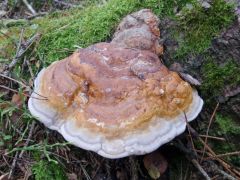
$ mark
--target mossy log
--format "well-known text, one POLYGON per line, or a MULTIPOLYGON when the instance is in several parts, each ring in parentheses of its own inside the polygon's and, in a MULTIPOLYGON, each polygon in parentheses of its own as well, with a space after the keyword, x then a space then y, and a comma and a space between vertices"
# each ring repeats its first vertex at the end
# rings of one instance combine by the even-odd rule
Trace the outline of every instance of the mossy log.
POLYGON ((206 103, 205 107, 210 107, 214 108, 214 104, 218 102, 220 103, 220 110, 224 110, 225 113, 228 113, 236 117, 240 117, 240 77, 239 73, 240 67, 240 26, 237 20, 229 27, 225 29, 216 37, 212 40, 211 45, 207 50, 202 53, 195 55, 191 53, 184 57, 184 59, 179 59, 173 56, 178 49, 178 42, 171 36, 169 36, 169 30, 176 24, 173 22, 169 22, 169 18, 162 21, 161 30, 162 28, 162 36, 166 35, 163 43, 165 46, 165 52, 163 58, 166 64, 170 65, 176 62, 180 62, 184 72, 188 73, 202 82, 202 86, 200 88, 201 92, 204 97, 206 103), (171 24, 170 26, 165 23, 171 24))
POLYGON ((222 103, 220 107, 228 113, 236 117, 240 117, 240 98, 239 91, 240 77, 239 72, 240 68, 240 39, 239 24, 234 13, 234 6, 228 4, 223 0, 212 0, 209 7, 204 7, 196 0, 181 0, 177 3, 173 0, 168 1, 150 0, 110 0, 103 4, 93 4, 83 9, 76 8, 60 12, 56 12, 42 18, 38 18, 27 22, 23 24, 11 24, 11 27, 7 27, 2 19, 0 38, 0 59, 10 59, 14 56, 21 29, 25 28, 24 38, 26 39, 36 32, 40 32, 42 36, 41 40, 35 48, 34 56, 41 64, 39 69, 33 68, 35 75, 42 66, 47 66, 52 62, 63 58, 67 56, 79 47, 84 47, 97 42, 109 40, 117 25, 123 17, 130 13, 143 8, 150 8, 158 15, 161 20, 161 27, 160 27, 162 42, 165 47, 165 51, 163 57, 164 62, 168 66, 175 62, 179 63, 183 66, 183 70, 203 82, 200 91, 206 102, 205 107, 213 107, 218 102, 222 103))
MULTIPOLYGON (((226 0, 210 0, 210 7, 202 7, 199 0, 168 0, 164 1, 158 0, 107 0, 102 3, 96 3, 100 0, 94 0, 88 7, 80 8, 74 8, 63 11, 50 13, 44 17, 37 18, 32 20, 17 20, 11 21, 0 19, 0 72, 4 65, 9 64, 15 55, 20 35, 21 29, 24 28, 23 42, 27 40, 37 33, 41 33, 41 39, 35 44, 24 54, 29 61, 34 75, 54 61, 62 59, 68 56, 78 48, 86 47, 94 43, 104 41, 109 41, 118 24, 124 16, 138 10, 145 8, 152 9, 161 21, 160 29, 161 33, 161 42, 164 46, 164 53, 161 58, 166 66, 170 67, 174 63, 179 63, 185 73, 189 74, 201 81, 202 85, 198 89, 205 102, 204 109, 196 122, 199 126, 198 130, 200 134, 205 134, 213 110, 218 102, 220 103, 214 123, 211 127, 210 135, 223 136, 228 142, 211 144, 218 153, 224 153, 232 151, 239 151, 240 104, 240 27, 237 15, 234 11, 235 6, 228 4, 226 0)), ((12 71, 12 76, 20 81, 30 82, 31 73, 28 67, 24 65, 24 57, 21 57, 19 62, 12 71)), ((230 161, 240 167, 240 157, 233 157, 230 161)), ((173 164, 179 169, 179 162, 173 164)), ((235 12, 240 12, 237 8, 235 12)), ((176 173, 176 178, 180 177, 176 173)))

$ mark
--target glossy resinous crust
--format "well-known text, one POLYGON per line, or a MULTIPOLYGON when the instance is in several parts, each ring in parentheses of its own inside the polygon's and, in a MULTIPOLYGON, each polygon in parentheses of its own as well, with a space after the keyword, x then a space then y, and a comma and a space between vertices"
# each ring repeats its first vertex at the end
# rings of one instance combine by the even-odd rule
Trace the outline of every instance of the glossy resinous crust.
POLYGON ((174 72, 168 70, 153 52, 119 47, 115 44, 105 43, 100 43, 84 49, 79 50, 69 57, 63 60, 56 62, 46 69, 42 77, 40 94, 48 97, 49 103, 60 112, 59 118, 67 120, 72 119, 76 119, 77 125, 81 127, 86 127, 96 132, 100 131, 110 138, 120 134, 122 132, 126 133, 144 125, 154 116, 167 117, 174 117, 186 110, 192 101, 192 89, 188 83, 184 81, 174 72))
POLYGON ((34 92, 29 99, 28 106, 31 113, 48 127, 61 133, 66 140, 79 147, 96 152, 101 155, 108 158, 118 158, 128 156, 134 154, 144 154, 154 150, 163 144, 168 142, 176 136, 183 132, 186 127, 186 120, 190 121, 196 118, 201 110, 203 103, 196 90, 192 89, 190 85, 179 77, 177 73, 168 70, 161 62, 157 55, 163 54, 163 49, 159 42, 160 32, 158 28, 159 20, 149 9, 144 9, 127 16, 122 20, 115 33, 112 42, 108 43, 99 43, 83 49, 78 50, 73 54, 65 59, 54 63, 40 72, 35 80, 34 92), (38 100, 44 96, 48 100, 38 100))

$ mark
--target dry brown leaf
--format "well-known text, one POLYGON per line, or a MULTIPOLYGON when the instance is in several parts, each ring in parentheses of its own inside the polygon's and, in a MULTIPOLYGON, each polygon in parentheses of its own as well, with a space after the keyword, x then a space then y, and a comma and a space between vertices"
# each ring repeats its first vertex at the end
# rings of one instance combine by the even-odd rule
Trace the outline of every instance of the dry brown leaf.
POLYGON ((161 153, 157 152, 153 152, 145 156, 143 160, 145 168, 147 169, 148 173, 152 179, 157 179, 167 170, 168 164, 167 160, 165 158, 161 153))
POLYGON ((0 180, 8 180, 8 173, 4 174, 0 176, 0 180))
POLYGON ((11 102, 18 107, 22 107, 23 103, 22 97, 18 94, 14 94, 12 97, 12 98, 11 102))
POLYGON ((67 174, 68 180, 77 180, 78 179, 76 174, 74 173, 69 173, 67 174))

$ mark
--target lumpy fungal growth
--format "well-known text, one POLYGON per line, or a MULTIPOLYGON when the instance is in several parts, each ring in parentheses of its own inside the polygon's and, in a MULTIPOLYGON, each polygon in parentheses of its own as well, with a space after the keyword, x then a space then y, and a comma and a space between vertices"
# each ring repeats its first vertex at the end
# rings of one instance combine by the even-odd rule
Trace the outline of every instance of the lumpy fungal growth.
POLYGON ((69 57, 54 63, 41 71, 35 81, 35 91, 29 100, 29 108, 32 114, 48 127, 58 131, 64 136, 64 138, 75 145, 85 149, 94 151, 105 157, 112 158, 119 158, 134 154, 142 154, 150 152, 172 139, 185 130, 186 124, 184 113, 185 111, 188 121, 193 120, 201 110, 203 102, 194 89, 186 82, 182 80, 176 72, 169 71, 159 60, 158 55, 162 53, 162 48, 158 42, 160 34, 158 27, 159 19, 149 10, 145 9, 127 16, 122 20, 111 43, 98 43, 83 49, 78 50, 69 57), (39 100, 37 94, 46 97, 48 100, 39 100))

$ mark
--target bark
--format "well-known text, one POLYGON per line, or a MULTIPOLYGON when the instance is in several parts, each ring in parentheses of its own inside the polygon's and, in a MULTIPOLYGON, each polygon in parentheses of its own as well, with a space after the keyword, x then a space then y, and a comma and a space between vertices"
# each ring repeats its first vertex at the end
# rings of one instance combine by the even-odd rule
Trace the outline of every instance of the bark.
MULTIPOLYGON (((161 37, 163 37, 162 42, 164 46, 164 53, 162 58, 166 65, 169 66, 176 62, 180 62, 183 72, 187 73, 191 75, 200 81, 204 81, 204 71, 203 69, 204 63, 208 62, 207 57, 210 56, 217 65, 221 66, 225 63, 227 59, 232 59, 240 68, 240 25, 239 18, 236 18, 235 22, 231 26, 224 30, 219 36, 213 39, 210 47, 203 53, 195 55, 191 54, 187 55, 184 59, 178 59, 174 58, 173 53, 174 55, 179 47, 178 42, 171 36, 171 29, 176 27, 176 22, 169 19, 162 19, 160 27, 161 33, 161 37)), ((240 84, 226 83, 223 89, 220 89, 220 95, 214 97, 215 101, 222 103, 220 106, 223 111, 236 117, 240 117, 240 84)), ((206 94, 205 95, 207 99, 213 99, 206 94)))

